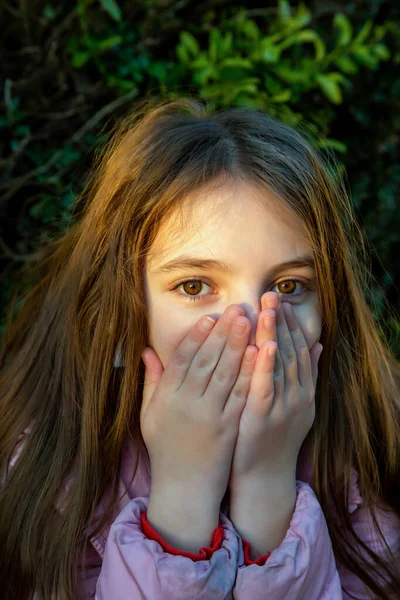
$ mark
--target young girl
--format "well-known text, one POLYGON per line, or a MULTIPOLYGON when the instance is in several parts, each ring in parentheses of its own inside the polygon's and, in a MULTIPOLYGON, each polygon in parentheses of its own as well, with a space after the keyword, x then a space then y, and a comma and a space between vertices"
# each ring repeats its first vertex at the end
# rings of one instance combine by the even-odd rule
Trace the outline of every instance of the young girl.
POLYGON ((382 337, 368 305, 368 271, 364 239, 337 171, 317 153, 300 133, 259 111, 236 108, 212 114, 194 99, 154 100, 140 104, 118 128, 83 194, 86 202, 78 219, 60 239, 38 253, 33 287, 16 317, 10 312, 0 358, 1 421, 0 450, 0 588, 4 599, 94 598, 101 600, 213 600, 386 599, 399 597, 400 494, 399 366, 382 337))

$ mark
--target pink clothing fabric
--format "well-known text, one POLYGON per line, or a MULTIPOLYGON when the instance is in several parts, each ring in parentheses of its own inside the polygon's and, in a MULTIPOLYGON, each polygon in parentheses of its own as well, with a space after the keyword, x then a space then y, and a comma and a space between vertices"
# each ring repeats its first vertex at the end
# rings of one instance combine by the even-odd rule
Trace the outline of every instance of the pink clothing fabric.
MULTIPOLYGON (((357 576, 346 569, 335 560, 324 515, 312 488, 312 473, 309 451, 304 445, 301 450, 297 466, 296 481, 297 494, 295 509, 286 535, 280 546, 260 560, 250 563, 245 557, 246 546, 228 517, 228 506, 222 503, 218 527, 214 532, 208 548, 199 549, 199 554, 192 557, 168 545, 147 522, 146 513, 150 491, 151 475, 148 460, 141 459, 135 477, 131 483, 137 452, 132 444, 127 444, 124 449, 121 477, 119 483, 120 502, 108 519, 108 523, 99 534, 89 536, 85 571, 81 575, 82 589, 85 598, 100 600, 215 600, 350 600, 350 594, 359 600, 370 600, 374 597, 357 576)), ((369 509, 364 506, 358 485, 358 474, 353 470, 349 494, 349 511, 354 528, 363 541, 376 552, 385 557, 387 551, 375 532, 369 509)), ((400 538, 400 520, 382 504, 377 507, 378 520, 388 546, 397 551, 400 538)), ((101 515, 107 495, 96 509, 93 522, 101 515)), ((21 449, 20 443, 8 467, 14 464, 21 449)), ((57 504, 59 511, 63 510, 61 498, 57 504)), ((73 481, 67 480, 65 490, 73 481)))

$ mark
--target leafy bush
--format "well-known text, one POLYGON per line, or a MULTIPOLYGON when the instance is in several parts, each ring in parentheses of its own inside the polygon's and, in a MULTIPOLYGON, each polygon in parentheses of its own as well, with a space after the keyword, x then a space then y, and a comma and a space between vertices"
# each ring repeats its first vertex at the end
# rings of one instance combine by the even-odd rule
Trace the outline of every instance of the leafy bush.
POLYGON ((62 1, 56 5, 36 3, 35 14, 8 8, 4 40, 7 55, 2 67, 5 84, 0 124, 4 142, 0 142, 3 177, 0 187, 0 206, 4 217, 0 234, 3 320, 14 280, 26 277, 19 267, 29 268, 29 258, 37 246, 60 234, 75 217, 76 200, 97 147, 106 140, 113 121, 126 111, 134 100, 155 91, 162 96, 193 94, 207 101, 215 109, 232 106, 255 106, 295 127, 300 127, 319 149, 337 154, 348 175, 353 201, 373 248, 373 309, 395 352, 400 352, 399 323, 386 304, 387 299, 399 312, 399 299, 394 282, 400 270, 394 255, 399 243, 399 219, 396 203, 400 173, 397 152, 400 127, 399 106, 400 78, 395 68, 400 61, 398 13, 390 2, 377 0, 368 13, 355 12, 355 2, 335 11, 317 3, 312 11, 303 3, 292 5, 286 0, 259 9, 250 3, 211 1, 202 7, 193 3, 141 0, 133 5, 126 0, 78 0, 74 6, 62 1))

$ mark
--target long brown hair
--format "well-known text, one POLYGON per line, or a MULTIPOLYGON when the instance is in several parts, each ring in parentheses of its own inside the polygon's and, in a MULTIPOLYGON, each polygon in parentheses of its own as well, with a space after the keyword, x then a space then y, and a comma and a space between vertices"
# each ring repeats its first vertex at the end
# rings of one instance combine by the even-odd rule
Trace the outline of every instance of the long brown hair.
MULTIPOLYGON (((371 510, 378 497, 383 500, 400 516, 400 462, 399 395, 400 369, 372 314, 369 294, 371 278, 364 235, 353 212, 343 177, 333 157, 322 156, 304 135, 260 111, 238 107, 212 113, 203 102, 190 98, 160 100, 155 96, 140 103, 119 123, 103 153, 99 154, 77 206, 82 213, 60 238, 40 249, 29 267, 32 284, 18 312, 11 305, 0 355, 0 469, 8 475, 0 491, 0 587, 6 600, 30 598, 34 591, 46 600, 55 592, 66 598, 78 598, 76 553, 87 543, 87 528, 94 510, 110 485, 113 492, 110 503, 116 503, 123 445, 131 435, 142 452, 146 451, 138 424, 143 380, 142 349, 147 345, 149 332, 143 282, 145 258, 162 223, 182 206, 182 198, 199 186, 216 181, 248 180, 274 194, 303 224, 314 252, 323 325, 321 339, 324 349, 319 365, 315 422, 311 431, 315 492, 325 514, 336 558, 361 578, 378 597, 387 600, 393 592, 400 597, 400 578, 394 562, 382 559, 360 541, 349 522, 347 502, 351 468, 357 469, 362 497, 371 510), (31 429, 18 461, 7 471, 8 463, 20 435, 29 425, 31 429), (66 508, 62 513, 55 507, 67 476, 73 474, 73 486, 63 499, 66 508), (119 344, 126 367, 117 370, 112 364, 119 344), (368 553, 370 560, 363 559, 361 547, 368 553), (378 582, 379 571, 387 583, 378 582)), ((107 509, 97 529, 105 525, 107 509)))

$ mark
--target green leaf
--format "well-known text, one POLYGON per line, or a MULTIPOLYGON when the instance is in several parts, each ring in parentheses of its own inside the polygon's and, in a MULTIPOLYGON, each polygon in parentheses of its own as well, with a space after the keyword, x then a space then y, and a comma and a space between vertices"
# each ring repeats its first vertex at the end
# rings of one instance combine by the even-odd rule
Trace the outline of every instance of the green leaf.
POLYGON ((215 67, 212 65, 207 65, 207 66, 198 70, 193 73, 192 78, 193 82, 197 85, 203 85, 212 77, 217 78, 217 73, 215 67))
POLYGON ((269 36, 264 36, 260 41, 260 47, 262 50, 269 47, 273 46, 281 40, 283 36, 282 32, 269 36))
POLYGON ((295 44, 306 42, 310 42, 314 44, 315 50, 315 59, 318 63, 324 58, 325 54, 325 45, 317 33, 312 30, 308 29, 299 32, 289 37, 278 45, 281 49, 285 49, 295 44))
POLYGON ((100 2, 102 6, 115 21, 120 22, 121 20, 121 10, 115 0, 100 0, 100 2))
POLYGON ((248 75, 248 70, 253 71, 253 63, 246 59, 238 57, 238 58, 225 59, 218 65, 218 69, 219 73, 218 78, 222 80, 235 80, 237 81, 242 79, 248 75))
POLYGON ((219 50, 221 38, 221 32, 216 28, 212 28, 209 34, 209 51, 208 51, 210 59, 213 63, 217 62, 219 54, 219 50))
MULTIPOLYGON (((391 25, 392 23, 395 27, 395 23, 388 21, 390 22, 386 22, 382 25, 376 25, 374 28, 374 41, 377 42, 381 40, 386 34, 388 30, 391 30, 391 25)), ((400 30, 396 29, 395 28, 394 33, 398 35, 399 31, 400 30)))
MULTIPOLYGON (((107 79, 106 77, 107 82, 111 87, 115 87, 128 91, 134 88, 135 88, 135 83, 132 81, 127 80, 116 77, 112 75, 107 75, 107 79)), ((136 76, 136 80, 142 81, 143 77, 141 78, 136 76)))
POLYGON ((77 68, 79 68, 83 66, 90 59, 92 55, 92 52, 88 51, 79 51, 81 52, 76 52, 73 56, 72 61, 72 65, 77 68))
POLYGON ((203 98, 214 99, 222 98, 225 105, 234 101, 237 95, 244 92, 251 94, 256 94, 258 90, 259 78, 245 78, 233 84, 231 81, 224 82, 218 81, 218 82, 203 86, 201 90, 201 95, 203 98))
POLYGON ((260 31, 258 27, 254 21, 249 20, 245 20, 242 24, 242 30, 249 39, 256 41, 260 39, 260 31))
POLYGON ((252 69, 253 67, 253 63, 249 59, 238 57, 234 58, 226 58, 222 61, 220 66, 222 67, 243 68, 248 69, 252 69))
POLYGON ((342 92, 340 87, 337 82, 328 75, 319 74, 316 78, 321 90, 328 99, 334 104, 341 104, 342 100, 342 92))
POLYGON ((306 84, 310 82, 311 73, 300 69, 293 69, 281 63, 275 68, 275 72, 278 77, 284 81, 290 84, 306 84))
POLYGON ((344 13, 338 13, 334 15, 333 22, 334 26, 339 30, 339 36, 337 42, 337 46, 345 46, 349 44, 352 38, 353 32, 352 24, 344 13))
POLYGON ((177 57, 178 58, 180 62, 185 64, 190 63, 190 60, 188 52, 186 48, 180 44, 178 45, 177 45, 175 50, 177 57))
POLYGON ((352 53, 355 58, 362 64, 368 67, 373 70, 377 67, 379 60, 372 55, 371 51, 368 47, 364 46, 353 48, 352 53))
POLYGON ((281 81, 274 76, 270 76, 272 75, 268 73, 266 73, 263 80, 264 82, 265 89, 272 95, 279 94, 281 93, 283 88, 282 89, 281 81))
POLYGON ((354 45, 361 45, 367 37, 371 31, 373 26, 373 21, 370 19, 366 21, 364 25, 354 39, 353 42, 354 45))
POLYGON ((283 90, 279 93, 271 97, 272 102, 277 103, 283 103, 287 102, 291 99, 292 95, 292 91, 290 89, 287 89, 283 90))
POLYGON ((290 34, 297 30, 301 29, 307 25, 312 21, 312 14, 310 10, 303 4, 305 3, 300 3, 297 9, 296 14, 289 19, 285 24, 285 27, 290 34))
POLYGON ((390 59, 391 55, 389 50, 386 45, 382 44, 377 44, 372 48, 373 52, 377 58, 378 58, 385 61, 390 59))
POLYGON ((221 55, 224 56, 229 56, 233 54, 232 45, 233 47, 233 35, 231 31, 230 31, 221 39, 220 43, 221 49, 221 55))
POLYGON ((209 65, 209 63, 208 59, 204 53, 201 53, 199 57, 192 61, 191 62, 191 66, 194 68, 203 68, 209 65))
POLYGON ((350 58, 347 56, 341 56, 341 57, 336 58, 335 63, 341 70, 347 74, 354 74, 358 72, 358 67, 356 63, 350 58))
POLYGON ((200 52, 200 48, 198 43, 196 39, 190 32, 186 31, 182 31, 181 33, 180 31, 180 40, 181 44, 185 47, 186 50, 194 56, 198 56, 200 52))
POLYGON ((320 140, 318 144, 320 148, 332 148, 337 151, 343 153, 347 152, 347 145, 342 142, 341 141, 329 138, 324 138, 326 139, 320 140))
POLYGON ((123 38, 119 35, 115 35, 115 36, 110 37, 100 41, 97 45, 97 50, 103 51, 108 49, 113 46, 117 45, 122 42, 123 38))
POLYGON ((269 47, 265 47, 263 51, 262 52, 262 58, 265 63, 276 63, 279 59, 281 52, 281 48, 277 46, 271 46, 269 47))

